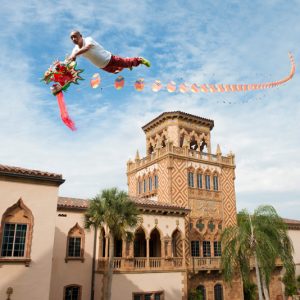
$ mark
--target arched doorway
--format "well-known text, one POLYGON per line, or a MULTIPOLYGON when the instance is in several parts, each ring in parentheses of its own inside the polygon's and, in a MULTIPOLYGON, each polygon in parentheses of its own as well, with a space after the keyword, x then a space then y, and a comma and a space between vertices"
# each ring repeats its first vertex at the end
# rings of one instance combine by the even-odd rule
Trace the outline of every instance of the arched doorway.
POLYGON ((134 257, 146 257, 146 240, 144 231, 142 228, 138 228, 135 233, 134 244, 134 257))
POLYGON ((172 237, 172 257, 183 257, 183 251, 181 235, 180 231, 177 229, 173 232, 172 237))
POLYGON ((197 294, 198 294, 202 296, 202 298, 200 299, 205 300, 206 300, 206 290, 204 285, 200 285, 196 288, 197 294))
POLYGON ((151 232, 150 237, 150 257, 161 257, 161 240, 159 231, 156 228, 151 232))

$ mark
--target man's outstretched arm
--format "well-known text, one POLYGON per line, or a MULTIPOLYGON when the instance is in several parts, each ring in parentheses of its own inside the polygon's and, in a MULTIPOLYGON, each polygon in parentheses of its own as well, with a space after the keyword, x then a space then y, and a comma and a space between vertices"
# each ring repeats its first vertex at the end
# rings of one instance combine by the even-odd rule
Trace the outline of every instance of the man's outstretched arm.
POLYGON ((77 52, 70 55, 68 59, 68 60, 72 61, 76 60, 76 57, 88 51, 95 45, 92 44, 90 44, 82 48, 78 51, 77 52))

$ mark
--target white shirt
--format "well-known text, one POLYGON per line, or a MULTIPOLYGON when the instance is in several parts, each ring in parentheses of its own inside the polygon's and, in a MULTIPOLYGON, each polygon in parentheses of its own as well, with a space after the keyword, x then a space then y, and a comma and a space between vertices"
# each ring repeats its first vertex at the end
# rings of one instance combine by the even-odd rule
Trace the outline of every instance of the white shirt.
MULTIPOLYGON (((85 37, 87 38, 83 38, 83 47, 84 47, 88 45, 94 45, 88 51, 82 54, 82 56, 83 56, 92 62, 92 63, 100 68, 102 68, 106 67, 109 62, 111 58, 111 53, 103 48, 102 46, 90 37, 85 37)), ((77 52, 81 49, 77 44, 73 49, 72 54, 76 53, 77 52)))

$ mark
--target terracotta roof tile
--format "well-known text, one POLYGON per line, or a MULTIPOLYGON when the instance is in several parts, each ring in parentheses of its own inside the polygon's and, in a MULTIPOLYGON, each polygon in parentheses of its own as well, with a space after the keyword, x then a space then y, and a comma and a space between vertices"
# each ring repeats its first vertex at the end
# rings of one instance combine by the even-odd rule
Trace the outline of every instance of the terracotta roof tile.
POLYGON ((286 225, 287 225, 289 229, 300 229, 300 222, 299 220, 295 220, 283 218, 284 223, 286 223, 286 225))
POLYGON ((59 197, 58 200, 57 207, 60 208, 83 209, 87 209, 89 204, 89 200, 81 199, 77 198, 63 197, 59 197))
POLYGON ((141 128, 145 131, 146 131, 155 124, 164 118, 176 117, 179 118, 191 118, 196 121, 206 125, 207 127, 208 125, 211 130, 214 126, 214 121, 206 118, 201 117, 187 113, 180 111, 172 111, 168 112, 164 112, 146 124, 141 128))
POLYGON ((174 204, 162 202, 160 202, 146 198, 132 197, 130 198, 138 205, 150 207, 156 208, 173 209, 178 210, 189 211, 189 209, 185 207, 174 204))
POLYGON ((40 179, 45 179, 61 181, 61 183, 64 182, 64 181, 61 174, 51 173, 49 172, 32 169, 20 168, 21 167, 9 166, 0 164, 0 175, 30 177, 34 177, 40 179))
MULTIPOLYGON (((160 202, 144 198, 133 197, 129 197, 138 205, 136 206, 141 207, 153 208, 162 209, 166 209, 180 211, 190 211, 187 208, 173 204, 160 202)), ((87 209, 89 204, 89 200, 76 198, 64 197, 60 197, 59 196, 57 205, 58 209, 78 209, 83 210, 87 209)))

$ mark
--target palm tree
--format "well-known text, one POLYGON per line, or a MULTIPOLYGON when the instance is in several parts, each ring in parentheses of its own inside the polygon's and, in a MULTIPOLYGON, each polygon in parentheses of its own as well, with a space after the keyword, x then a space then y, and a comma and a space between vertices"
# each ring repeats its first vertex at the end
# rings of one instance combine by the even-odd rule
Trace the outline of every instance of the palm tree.
POLYGON ((120 239, 125 237, 129 238, 132 234, 128 230, 136 225, 139 220, 138 216, 139 212, 134 202, 130 200, 126 192, 120 191, 116 188, 112 188, 110 189, 104 189, 102 192, 91 199, 89 207, 85 214, 85 227, 88 228, 92 227, 99 228, 105 224, 109 230, 109 258, 107 272, 107 284, 105 291, 104 299, 111 300, 111 291, 113 270, 114 244, 115 238, 120 239))
POLYGON ((263 293, 266 300, 269 299, 268 287, 270 283, 271 275, 275 268, 276 264, 276 259, 280 258, 287 272, 293 271, 294 265, 292 254, 293 252, 293 247, 287 233, 287 228, 284 222, 278 215, 275 209, 271 206, 266 205, 257 208, 251 217, 246 209, 238 213, 237 218, 237 225, 226 228, 223 232, 221 238, 223 249, 222 258, 221 262, 225 280, 230 281, 237 270, 241 275, 245 287, 251 283, 249 278, 251 261, 253 258, 255 267, 259 300, 263 300, 263 293))

